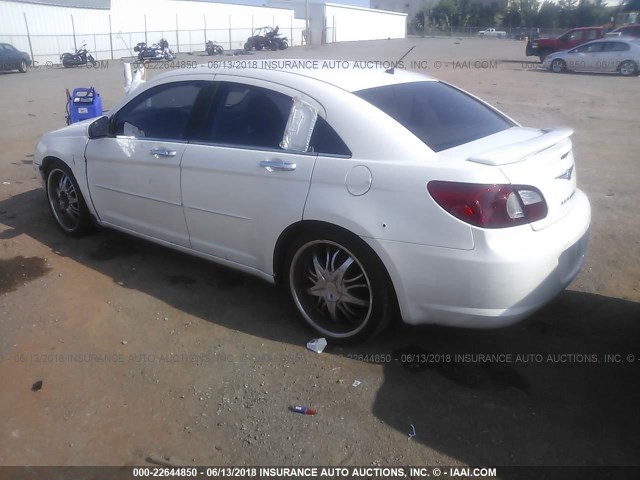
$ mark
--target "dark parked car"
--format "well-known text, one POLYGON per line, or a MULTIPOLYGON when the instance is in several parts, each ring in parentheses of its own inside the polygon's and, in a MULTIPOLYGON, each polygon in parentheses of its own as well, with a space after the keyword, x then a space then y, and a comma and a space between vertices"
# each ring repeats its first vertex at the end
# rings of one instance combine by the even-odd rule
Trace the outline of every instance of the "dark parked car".
POLYGON ((521 29, 516 29, 511 32, 514 39, 522 41, 526 38, 531 40, 539 38, 540 36, 539 32, 534 29, 520 28, 521 29))
POLYGON ((14 46, 6 43, 0 43, 0 70, 14 70, 16 69, 23 73, 25 73, 32 62, 28 53, 17 50, 14 46))

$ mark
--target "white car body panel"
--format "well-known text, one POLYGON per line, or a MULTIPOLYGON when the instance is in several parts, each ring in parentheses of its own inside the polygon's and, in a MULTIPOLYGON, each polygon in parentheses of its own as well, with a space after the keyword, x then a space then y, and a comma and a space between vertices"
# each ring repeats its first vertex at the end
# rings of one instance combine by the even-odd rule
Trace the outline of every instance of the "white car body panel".
POLYGON ((71 168, 92 213, 101 224, 274 281, 274 250, 281 233, 300 220, 322 222, 338 226, 362 238, 382 260, 392 281, 404 321, 412 324, 429 323, 490 328, 514 322, 541 307, 573 280, 584 260, 591 209, 585 195, 576 188, 573 156, 567 130, 548 134, 538 129, 513 128, 437 153, 390 116, 350 92, 390 84, 432 80, 411 72, 305 70, 292 72, 255 69, 227 71, 199 69, 165 74, 139 87, 114 106, 113 113, 148 88, 170 82, 190 79, 243 82, 302 97, 314 106, 354 153, 349 159, 342 156, 127 138, 86 139, 89 120, 42 136, 33 161, 40 174, 45 157, 59 158, 71 168), (431 196, 426 186, 432 180, 487 184, 529 184, 541 190, 549 207, 548 217, 533 224, 494 229, 475 227, 445 212, 431 196), (276 158, 297 166, 294 170, 269 172, 259 162, 276 158), (162 147, 177 152, 172 158, 155 158, 149 151, 162 147))
POLYGON ((565 62, 567 70, 579 72, 589 72, 612 73, 617 72, 621 64, 625 61, 629 60, 634 62, 636 67, 640 66, 640 40, 633 38, 605 36, 607 37, 586 43, 572 49, 553 53, 546 57, 543 63, 543 68, 547 69, 551 69, 551 63, 556 59, 560 59, 565 62), (613 51, 583 52, 578 50, 585 49, 590 45, 607 42, 616 42, 623 43, 629 46, 629 49, 625 51, 613 51))
POLYGON ((178 245, 190 247, 189 234, 183 213, 181 187, 181 163, 187 144, 183 143, 121 137, 119 138, 98 138, 89 142, 86 149, 87 176, 92 200, 101 222, 110 226, 117 226, 178 245), (177 152, 174 157, 156 157, 151 152, 157 149, 166 149, 177 152))

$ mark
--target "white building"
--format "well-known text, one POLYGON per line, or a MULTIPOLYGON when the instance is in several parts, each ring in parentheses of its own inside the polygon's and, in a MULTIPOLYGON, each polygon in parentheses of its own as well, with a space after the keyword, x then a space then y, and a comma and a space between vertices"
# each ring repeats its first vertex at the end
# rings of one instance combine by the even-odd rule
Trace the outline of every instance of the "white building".
MULTIPOLYGON (((139 42, 154 43, 165 37, 173 50, 180 52, 203 51, 206 40, 215 40, 227 50, 241 49, 255 28, 265 26, 278 26, 282 34, 288 37, 291 47, 304 44, 305 18, 305 0, 228 0, 234 3, 226 3, 203 0, 42 0, 0 0, 0 42, 12 43, 16 48, 30 53, 34 60, 41 64, 48 62, 58 63, 60 55, 86 43, 88 50, 99 60, 127 57, 133 54, 132 48, 139 42), (240 3, 261 2, 261 6, 240 3)), ((387 38, 404 38, 406 34, 406 15, 365 8, 369 0, 346 0, 350 5, 328 3, 317 0, 309 0, 310 40, 314 44, 387 38)))
POLYGON ((267 0, 267 5, 282 8, 292 8, 297 19, 309 19, 310 36, 309 40, 311 44, 330 43, 345 41, 367 40, 397 38, 406 38, 407 14, 402 12, 386 11, 369 8, 370 0, 344 0, 339 3, 332 3, 325 0, 267 0))

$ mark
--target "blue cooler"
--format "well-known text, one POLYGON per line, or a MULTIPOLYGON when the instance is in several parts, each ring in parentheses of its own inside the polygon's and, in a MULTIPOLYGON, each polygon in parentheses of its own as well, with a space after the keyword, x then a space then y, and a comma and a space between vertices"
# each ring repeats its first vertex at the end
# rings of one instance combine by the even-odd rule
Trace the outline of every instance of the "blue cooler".
POLYGON ((69 111, 70 123, 75 123, 79 121, 101 116, 103 111, 102 108, 102 102, 100 94, 92 87, 88 88, 78 88, 74 89, 69 102, 69 111))

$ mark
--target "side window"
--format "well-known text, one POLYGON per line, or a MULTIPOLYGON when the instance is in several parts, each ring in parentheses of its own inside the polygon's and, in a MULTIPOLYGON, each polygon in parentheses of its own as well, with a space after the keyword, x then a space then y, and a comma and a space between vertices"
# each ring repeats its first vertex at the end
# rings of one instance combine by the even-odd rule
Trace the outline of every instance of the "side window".
POLYGON ((575 50, 580 53, 591 53, 598 52, 602 51, 603 43, 595 43, 593 44, 586 44, 576 48, 575 50))
POLYGON ((594 30, 589 30, 588 32, 587 30, 586 40, 593 40, 597 38, 598 38, 598 31, 594 30))
POLYGON ((118 112, 114 118, 113 131, 115 135, 168 140, 184 140, 190 115, 195 102, 202 87, 202 82, 177 82, 158 86, 144 92, 133 99, 118 112))
POLYGON ((325 154, 347 156, 351 156, 351 152, 349 149, 340 137, 335 131, 322 117, 318 116, 311 138, 310 147, 311 151, 321 154, 325 154))
POLYGON ((626 51, 630 49, 629 45, 626 44, 621 42, 606 42, 604 49, 604 51, 626 51))
POLYGON ((568 35, 566 39, 568 41, 573 41, 580 40, 582 36, 582 32, 580 31, 575 31, 568 35))
POLYGON ((244 84, 228 82, 222 82, 216 94, 215 106, 211 117, 209 131, 198 139, 217 144, 274 149, 279 149, 294 99, 286 95, 264 88, 244 84))

